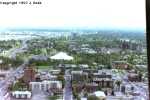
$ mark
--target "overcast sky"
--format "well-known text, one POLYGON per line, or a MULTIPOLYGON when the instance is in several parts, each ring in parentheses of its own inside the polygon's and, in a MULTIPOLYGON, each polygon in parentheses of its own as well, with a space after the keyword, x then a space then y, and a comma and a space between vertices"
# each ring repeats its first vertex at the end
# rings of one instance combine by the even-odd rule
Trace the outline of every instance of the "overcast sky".
MULTIPOLYGON (((22 6, 24 5, 16 6, 4 6, 0 5, 0 28, 9 28, 26 27, 30 28, 31 27, 37 28, 54 27, 59 27, 66 28, 70 27, 73 28, 77 27, 94 28, 132 28, 138 28, 145 29, 145 0, 40 0, 44 3, 40 6, 22 6)), ((9 0, 4 0, 7 1, 9 0)))

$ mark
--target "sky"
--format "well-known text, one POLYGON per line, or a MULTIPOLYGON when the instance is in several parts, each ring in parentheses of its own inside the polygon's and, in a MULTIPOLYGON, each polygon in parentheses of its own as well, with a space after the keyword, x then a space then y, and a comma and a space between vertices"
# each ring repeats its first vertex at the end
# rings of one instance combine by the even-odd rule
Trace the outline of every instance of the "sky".
MULTIPOLYGON (((140 29, 145 29, 146 24, 145 17, 145 0, 41 0, 39 1, 42 1, 42 5, 14 5, 16 6, 8 5, 0 5, 0 27, 1 29, 6 28, 56 28, 119 28, 140 29)), ((6 1, 10 1, 10 0, 3 0, 6 1)), ((12 0, 11 1, 15 1, 16 0, 12 0)), ((29 0, 27 1, 31 1, 33 0, 29 0)), ((38 0, 34 0, 34 1, 38 1, 38 0)), ((22 0, 17 0, 20 1, 22 0)))

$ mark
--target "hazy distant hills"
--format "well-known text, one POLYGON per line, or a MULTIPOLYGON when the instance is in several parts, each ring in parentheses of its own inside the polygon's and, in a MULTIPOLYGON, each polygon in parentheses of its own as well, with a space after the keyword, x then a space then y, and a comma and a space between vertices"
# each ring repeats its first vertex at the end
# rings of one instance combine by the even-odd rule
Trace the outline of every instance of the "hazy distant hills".
POLYGON ((21 32, 26 31, 30 31, 34 32, 32 31, 37 32, 134 32, 138 33, 136 32, 141 33, 145 33, 145 29, 116 29, 118 28, 114 29, 105 29, 91 28, 11 28, 6 30, 7 31, 21 31, 19 32, 23 31, 21 32))
POLYGON ((66 36, 70 36, 75 33, 75 34, 80 35, 89 34, 99 36, 109 37, 112 38, 112 37, 115 38, 115 37, 120 38, 126 38, 135 39, 133 38, 140 39, 146 39, 146 34, 145 30, 141 30, 137 29, 137 30, 114 29, 66 29, 58 28, 60 29, 56 28, 12 28, 14 29, 10 29, 3 31, 0 32, 0 38, 4 39, 4 38, 8 39, 12 37, 20 37, 18 38, 27 37, 35 37, 40 36, 51 37, 66 36))

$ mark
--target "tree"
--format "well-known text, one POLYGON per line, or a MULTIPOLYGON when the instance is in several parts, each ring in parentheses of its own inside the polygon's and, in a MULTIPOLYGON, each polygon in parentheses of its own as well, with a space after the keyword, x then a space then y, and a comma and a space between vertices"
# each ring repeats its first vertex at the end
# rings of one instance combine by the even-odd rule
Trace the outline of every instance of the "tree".
POLYGON ((48 99, 51 100, 56 100, 60 97, 56 96, 49 96, 48 99))
POLYGON ((115 83, 119 88, 120 90, 121 81, 119 80, 118 79, 115 83))
POLYGON ((91 96, 88 96, 87 100, 99 100, 99 98, 94 95, 89 95, 91 96))
POLYGON ((62 86, 64 89, 65 83, 64 75, 58 75, 57 78, 59 80, 62 82, 62 86))

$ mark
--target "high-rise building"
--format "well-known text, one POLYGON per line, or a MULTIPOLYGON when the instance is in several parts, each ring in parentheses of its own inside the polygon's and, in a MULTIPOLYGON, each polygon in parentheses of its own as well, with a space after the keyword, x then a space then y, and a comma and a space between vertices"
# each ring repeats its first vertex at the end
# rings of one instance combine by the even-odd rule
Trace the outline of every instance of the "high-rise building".
POLYGON ((35 81, 35 75, 36 73, 34 69, 30 67, 29 67, 24 70, 24 74, 23 78, 24 82, 28 84, 30 82, 35 81))
POLYGON ((76 32, 72 32, 71 34, 71 38, 73 41, 76 37, 77 39, 77 33, 76 32))

